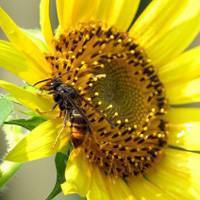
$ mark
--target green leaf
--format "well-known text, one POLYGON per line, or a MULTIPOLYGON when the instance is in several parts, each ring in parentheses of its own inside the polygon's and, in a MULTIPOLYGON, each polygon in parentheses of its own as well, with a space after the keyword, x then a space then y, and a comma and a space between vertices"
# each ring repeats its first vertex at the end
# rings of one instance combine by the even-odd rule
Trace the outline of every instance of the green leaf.
POLYGON ((2 95, 1 97, 0 95, 0 127, 7 118, 11 112, 13 108, 13 106, 11 102, 7 97, 2 95))
POLYGON ((50 200, 52 199, 61 192, 61 187, 60 185, 65 182, 65 171, 67 162, 70 152, 70 150, 68 150, 66 154, 59 152, 57 153, 55 158, 55 162, 57 173, 57 178, 56 183, 52 191, 49 196, 48 196, 46 200, 50 200))
POLYGON ((17 125, 27 129, 30 130, 34 129, 36 127, 43 122, 47 120, 46 119, 38 116, 35 116, 29 119, 22 119, 12 120, 4 122, 4 124, 17 125))

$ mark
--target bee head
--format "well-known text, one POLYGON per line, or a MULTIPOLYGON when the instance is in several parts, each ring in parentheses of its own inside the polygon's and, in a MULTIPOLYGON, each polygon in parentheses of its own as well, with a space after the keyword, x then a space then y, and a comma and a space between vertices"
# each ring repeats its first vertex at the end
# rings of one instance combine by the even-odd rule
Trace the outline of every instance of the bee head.
POLYGON ((60 85, 62 84, 62 80, 59 78, 58 77, 51 79, 46 85, 46 86, 48 89, 49 90, 57 90, 60 85))

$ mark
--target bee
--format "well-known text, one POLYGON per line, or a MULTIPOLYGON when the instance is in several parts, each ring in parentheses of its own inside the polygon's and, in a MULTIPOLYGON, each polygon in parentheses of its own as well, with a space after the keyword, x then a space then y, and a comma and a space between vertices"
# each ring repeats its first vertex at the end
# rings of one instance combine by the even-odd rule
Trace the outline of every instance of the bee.
POLYGON ((102 116, 113 126, 112 122, 103 114, 96 109, 93 105, 81 96, 77 90, 73 87, 67 84, 62 81, 60 76, 58 76, 58 77, 46 79, 38 82, 34 84, 34 86, 38 84, 46 81, 47 83, 43 86, 40 88, 46 90, 51 94, 53 95, 53 97, 55 104, 51 107, 53 111, 58 105, 60 110, 60 115, 61 117, 63 113, 64 115, 64 120, 63 124, 64 124, 62 129, 59 133, 56 138, 55 144, 54 147, 57 143, 59 139, 64 128, 65 128, 68 120, 71 124, 71 141, 74 147, 76 148, 83 144, 83 143, 87 134, 92 134, 91 124, 86 115, 85 111, 81 108, 82 102, 84 102, 91 107, 102 116))

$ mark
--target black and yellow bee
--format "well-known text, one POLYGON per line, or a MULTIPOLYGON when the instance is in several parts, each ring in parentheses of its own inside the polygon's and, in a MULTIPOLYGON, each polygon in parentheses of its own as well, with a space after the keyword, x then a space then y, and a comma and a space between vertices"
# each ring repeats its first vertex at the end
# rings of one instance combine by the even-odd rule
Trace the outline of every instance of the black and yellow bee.
MULTIPOLYGON (((43 82, 47 82, 43 88, 53 95, 53 100, 54 98, 55 103, 51 109, 55 109, 58 105, 60 110, 61 114, 64 114, 64 125, 62 130, 66 127, 67 120, 68 121, 70 121, 71 125, 71 140, 74 147, 76 148, 78 147, 83 143, 86 136, 87 135, 92 133, 91 125, 85 112, 81 107, 82 103, 84 102, 93 108, 97 112, 101 115, 112 125, 111 121, 104 116, 104 114, 100 113, 97 109, 81 96, 78 92, 74 87, 70 86, 62 81, 60 76, 58 76, 58 77, 46 79, 36 83, 35 85, 36 85, 43 82)), ((56 144, 59 138, 62 131, 59 133, 56 140, 55 143, 56 144)))

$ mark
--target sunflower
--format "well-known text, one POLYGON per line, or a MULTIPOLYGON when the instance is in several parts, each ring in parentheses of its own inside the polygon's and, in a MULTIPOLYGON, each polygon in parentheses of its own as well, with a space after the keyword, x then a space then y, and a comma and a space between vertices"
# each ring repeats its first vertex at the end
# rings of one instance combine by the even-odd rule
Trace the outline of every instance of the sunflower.
POLYGON ((0 10, 0 25, 10 42, 0 40, 0 66, 18 76, 30 85, 34 86, 37 90, 29 90, 1 80, 0 87, 6 90, 22 104, 35 112, 44 116, 48 119, 25 136, 7 155, 5 159, 16 162, 25 162, 50 156, 66 147, 70 143, 74 144, 68 160, 65 175, 65 182, 61 185, 64 195, 75 193, 85 196, 90 200, 110 199, 123 200, 188 199, 200 199, 200 174, 199 170, 200 160, 199 152, 200 148, 199 134, 200 126, 200 108, 185 107, 185 104, 200 102, 200 48, 198 47, 185 51, 199 33, 200 27, 200 5, 198 0, 185 0, 181 1, 159 0, 152 1, 133 25, 131 23, 134 19, 140 0, 116 0, 110 1, 98 0, 56 1, 59 25, 55 31, 52 30, 49 14, 49 0, 41 0, 40 9, 40 22, 42 35, 28 32, 16 25, 1 7, 0 10), (77 92, 81 99, 76 109, 72 104, 70 108, 75 114, 68 117, 66 111, 65 100, 60 93, 56 95, 57 89, 51 87, 57 81, 66 88, 77 92), (85 115, 84 124, 77 124, 73 122, 82 120, 85 115))

